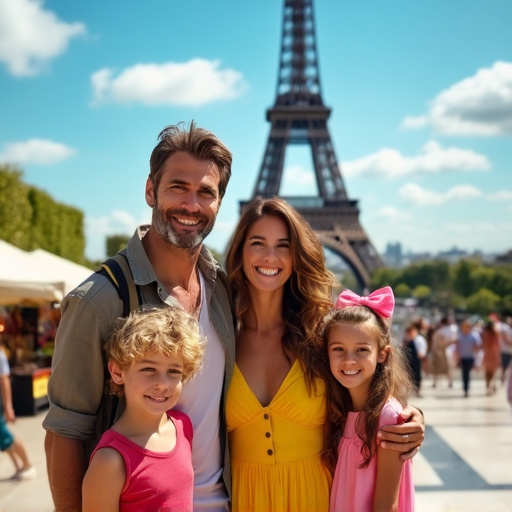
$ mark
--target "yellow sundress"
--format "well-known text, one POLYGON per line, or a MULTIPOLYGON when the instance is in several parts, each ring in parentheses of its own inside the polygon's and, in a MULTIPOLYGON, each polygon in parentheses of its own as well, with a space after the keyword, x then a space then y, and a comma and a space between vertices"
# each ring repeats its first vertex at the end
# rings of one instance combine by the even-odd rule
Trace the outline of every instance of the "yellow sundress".
POLYGON ((270 404, 264 408, 259 402, 236 365, 227 398, 227 422, 231 460, 232 482, 232 511, 237 512, 325 512, 329 510, 329 496, 332 479, 330 474, 321 461, 326 410, 324 381, 318 379, 316 383, 317 390, 309 397, 300 363, 296 360, 270 404))

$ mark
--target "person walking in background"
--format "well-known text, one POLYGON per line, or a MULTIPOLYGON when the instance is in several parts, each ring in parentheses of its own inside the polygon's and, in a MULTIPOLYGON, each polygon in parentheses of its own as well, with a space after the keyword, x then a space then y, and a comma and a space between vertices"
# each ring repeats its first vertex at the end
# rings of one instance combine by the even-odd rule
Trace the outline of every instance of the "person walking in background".
POLYGON ((512 371, 510 371, 508 376, 507 393, 507 398, 510 405, 512 406, 512 371))
MULTIPOLYGON (((331 310, 333 277, 326 267, 322 247, 311 227, 301 215, 285 201, 276 197, 267 199, 257 198, 248 205, 235 230, 226 256, 226 268, 232 289, 238 325, 235 368, 228 394, 226 411, 231 457, 232 479, 232 508, 234 512, 260 511, 271 512, 322 512, 328 510, 332 476, 322 461, 326 415, 323 345, 320 332, 325 315, 331 310)), ((404 425, 388 426, 384 435, 389 448, 414 455, 423 438, 422 415, 409 405, 403 417, 412 420, 404 425), (391 438, 402 443, 390 443, 391 438)))
POLYGON ((193 481, 192 450, 193 426, 187 414, 173 410, 180 396, 183 383, 192 379, 200 369, 205 345, 196 320, 180 308, 161 308, 148 308, 132 311, 128 317, 119 319, 112 336, 105 348, 112 390, 116 395, 125 397, 126 407, 119 419, 102 436, 91 457, 91 461, 84 478, 82 488, 83 512, 121 512, 177 510, 181 512, 193 512, 193 481))
MULTIPOLYGON (((150 170, 145 187, 145 199, 152 212, 151 225, 139 226, 120 256, 126 258, 143 305, 180 307, 198 319, 202 333, 207 339, 203 369, 195 379, 185 384, 175 409, 188 414, 194 426, 195 440, 192 449, 194 472, 194 506, 206 511, 227 511, 229 507, 230 468, 224 417, 225 397, 233 371, 235 337, 229 290, 224 272, 202 242, 212 230, 231 175, 232 154, 213 133, 196 126, 193 122, 186 128, 180 124, 166 127, 160 134, 150 157, 150 170)), ((110 375, 105 366, 104 346, 110 336, 116 319, 123 315, 123 304, 114 285, 105 275, 95 273, 65 297, 61 305, 62 316, 57 333, 48 390, 50 406, 42 425, 46 430, 45 447, 50 488, 57 512, 80 510, 82 481, 90 454, 104 431, 111 427, 113 415, 117 417, 123 411, 124 399, 115 408, 106 377, 110 375)))
POLYGON ((391 338, 391 318, 394 306, 394 297, 390 286, 375 291, 367 297, 360 297, 349 291, 341 292, 335 304, 335 309, 326 322, 324 342, 332 377, 327 380, 327 430, 324 458, 328 467, 335 468, 330 503, 330 512, 387 511, 410 512, 414 511, 414 490, 411 461, 403 461, 396 452, 383 449, 379 444, 378 433, 384 425, 401 423, 403 411, 411 385, 401 347, 393 345, 391 338))
POLYGON ((419 334, 417 325, 413 322, 405 328, 403 344, 410 371, 412 381, 415 388, 415 392, 416 396, 421 397, 422 369, 422 360, 426 357, 428 348, 426 339, 420 334, 419 334))
POLYGON ((470 385, 470 375, 477 355, 481 347, 481 338, 478 332, 474 328, 473 323, 470 319, 466 319, 461 322, 459 333, 458 333, 456 354, 461 366, 462 376, 462 381, 464 393, 464 397, 468 397, 470 385))
POLYGON ((484 326, 480 334, 482 342, 483 356, 482 364, 484 371, 486 386, 486 390, 487 396, 496 393, 496 387, 494 383, 494 376, 501 363, 500 344, 500 333, 498 330, 497 322, 489 319, 484 326))
MULTIPOLYGON (((506 376, 511 366, 512 358, 512 317, 506 317, 504 321, 499 321, 499 318, 496 318, 498 322, 498 328, 500 341, 501 363, 501 374, 500 379, 502 384, 506 383, 506 376)), ((512 370, 510 372, 512 375, 512 370)))
POLYGON ((425 356, 421 361, 421 368, 423 376, 428 376, 432 373, 430 368, 431 364, 432 336, 434 330, 433 325, 429 319, 423 316, 418 318, 413 322, 417 329, 419 334, 425 339, 427 346, 427 351, 425 356))
POLYGON ((18 438, 8 429, 7 424, 15 422, 15 412, 13 408, 12 397, 12 391, 10 377, 10 367, 7 355, 4 349, 2 338, 2 333, 4 329, 4 324, 0 322, 0 451, 5 452, 10 458, 14 464, 15 472, 12 479, 19 480, 24 480, 36 478, 37 473, 30 460, 23 442, 18 438))
POLYGON ((431 363, 431 372, 433 376, 433 386, 435 389, 439 375, 446 375, 448 379, 448 385, 451 389, 453 385, 453 378, 454 360, 453 353, 457 340, 457 327, 448 316, 443 316, 440 321, 432 336, 431 363))

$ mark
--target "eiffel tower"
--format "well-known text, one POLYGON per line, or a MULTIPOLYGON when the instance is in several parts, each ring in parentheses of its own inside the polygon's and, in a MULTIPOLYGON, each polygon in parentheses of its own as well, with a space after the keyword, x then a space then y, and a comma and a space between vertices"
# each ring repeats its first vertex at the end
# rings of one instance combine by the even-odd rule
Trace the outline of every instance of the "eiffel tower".
MULTIPOLYGON (((382 261, 359 222, 359 210, 356 200, 348 198, 327 126, 331 110, 323 104, 317 55, 313 5, 313 0, 284 0, 284 9, 277 95, 274 106, 267 110, 266 117, 271 124, 270 133, 252 198, 277 196, 281 185, 285 154, 288 144, 310 145, 319 196, 294 197, 282 197, 301 213, 310 224, 324 246, 340 256, 348 264, 362 289, 368 287, 371 272, 382 265, 382 261)), ((249 201, 240 201, 240 211, 243 212, 249 201)))

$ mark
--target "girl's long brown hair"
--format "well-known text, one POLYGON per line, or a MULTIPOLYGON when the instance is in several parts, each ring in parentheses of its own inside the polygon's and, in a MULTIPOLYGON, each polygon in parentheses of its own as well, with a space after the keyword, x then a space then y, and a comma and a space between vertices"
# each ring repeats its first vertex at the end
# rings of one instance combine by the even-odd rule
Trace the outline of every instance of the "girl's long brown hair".
POLYGON ((232 238, 226 257, 226 269, 233 294, 236 318, 241 322, 244 314, 250 307, 250 299, 247 281, 243 269, 243 248, 248 231, 255 222, 265 216, 277 217, 283 220, 288 228, 292 261, 292 275, 285 285, 282 308, 282 314, 285 326, 282 342, 284 346, 295 354, 301 364, 306 376, 306 382, 309 390, 314 389, 314 377, 320 376, 323 346, 320 331, 323 319, 329 311, 332 304, 331 292, 336 281, 325 265, 323 249, 314 232, 304 218, 284 200, 275 197, 266 199, 258 198, 250 203, 240 220, 232 238))
POLYGON ((412 386, 406 361, 401 345, 393 343, 391 333, 391 322, 374 313, 371 309, 365 306, 351 306, 341 309, 334 310, 327 320, 323 334, 327 392, 327 404, 326 435, 322 457, 325 464, 333 473, 336 465, 338 453, 338 446, 346 421, 348 414, 352 407, 352 401, 348 390, 337 381, 330 371, 327 342, 329 331, 333 325, 339 323, 349 325, 355 325, 366 324, 371 327, 378 343, 379 352, 389 347, 388 355, 383 363, 378 363, 369 387, 370 392, 356 423, 357 434, 363 441, 362 453, 364 460, 360 467, 367 467, 377 450, 376 438, 379 426, 380 415, 383 407, 390 396, 395 397, 404 407, 407 402, 408 393, 412 386))

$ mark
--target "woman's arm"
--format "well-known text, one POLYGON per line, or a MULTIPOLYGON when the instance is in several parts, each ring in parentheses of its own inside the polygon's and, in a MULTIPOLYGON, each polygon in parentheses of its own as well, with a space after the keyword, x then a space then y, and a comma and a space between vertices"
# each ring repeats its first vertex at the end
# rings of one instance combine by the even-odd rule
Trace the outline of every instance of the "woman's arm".
POLYGON ((377 474, 373 505, 373 512, 392 512, 397 510, 401 476, 403 463, 397 451, 387 450, 379 446, 377 452, 377 474))
POLYGON ((400 459, 405 460, 412 458, 417 452, 424 440, 425 434, 425 427, 423 413, 418 409, 408 404, 400 415, 405 422, 397 425, 386 425, 380 430, 377 435, 381 442, 380 447, 391 450, 401 452, 400 459))
POLYGON ((85 475, 82 485, 82 512, 96 512, 100 510, 103 512, 119 512, 119 504, 121 492, 125 483, 126 475, 125 467, 123 458, 116 450, 109 448, 101 448, 95 453, 93 458, 85 475))

